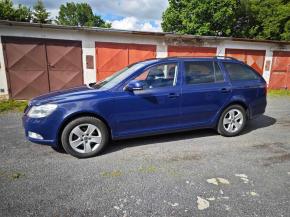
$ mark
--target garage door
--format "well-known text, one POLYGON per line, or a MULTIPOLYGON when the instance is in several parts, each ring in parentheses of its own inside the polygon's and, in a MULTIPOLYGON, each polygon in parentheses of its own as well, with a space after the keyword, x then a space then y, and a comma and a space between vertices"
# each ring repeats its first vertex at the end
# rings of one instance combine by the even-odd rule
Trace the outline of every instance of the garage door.
POLYGON ((168 56, 172 57, 175 56, 181 56, 200 57, 211 57, 216 56, 216 52, 217 50, 216 48, 208 47, 203 47, 185 46, 168 46, 168 56))
POLYGON ((83 83, 82 62, 82 51, 81 42, 77 41, 68 41, 54 40, 46 41, 46 46, 48 66, 49 77, 50 91, 60 90, 61 89, 65 89, 77 86, 79 86, 83 83))
POLYGON ((274 89, 290 89, 290 52, 282 51, 274 51, 273 54, 273 59, 271 73, 270 79, 269 88, 274 89))
POLYGON ((155 58, 156 56, 156 45, 131 44, 115 43, 110 43, 96 42, 96 56, 97 80, 102 80, 120 70, 128 65, 132 64, 136 62, 148 59, 155 58))
POLYGON ((226 56, 233 57, 241 61, 242 61, 252 67, 258 72, 262 75, 263 73, 263 71, 265 56, 266 51, 264 50, 255 50, 237 49, 226 49, 225 52, 226 56))
POLYGON ((83 83, 82 76, 82 65, 81 42, 71 41, 56 40, 16 37, 2 37, 7 74, 9 86, 9 93, 11 98, 16 99, 29 99, 47 92, 80 85, 83 83))
POLYGON ((33 97, 39 95, 49 92, 48 74, 45 47, 41 40, 37 39, 26 39, 20 38, 2 37, 3 46, 5 55, 6 69, 9 83, 10 95, 13 99, 28 99, 33 97))

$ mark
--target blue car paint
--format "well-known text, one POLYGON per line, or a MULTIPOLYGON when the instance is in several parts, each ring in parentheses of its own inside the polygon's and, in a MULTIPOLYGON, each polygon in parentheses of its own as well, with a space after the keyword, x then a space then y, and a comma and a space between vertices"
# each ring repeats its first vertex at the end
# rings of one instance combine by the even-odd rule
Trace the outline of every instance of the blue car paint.
POLYGON ((26 137, 32 142, 54 146, 58 145, 59 137, 64 126, 75 117, 83 115, 93 115, 98 117, 104 121, 110 130, 112 139, 119 139, 154 134, 184 130, 202 128, 212 128, 216 126, 222 111, 229 105, 235 103, 242 104, 247 110, 250 119, 265 112, 266 103, 266 95, 265 93, 266 83, 261 76, 259 80, 239 81, 231 81, 222 62, 231 62, 243 64, 236 60, 222 60, 214 58, 175 58, 165 59, 148 60, 144 62, 144 66, 138 69, 132 74, 115 86, 109 89, 93 89, 85 85, 84 86, 67 90, 54 92, 37 97, 31 101, 23 117, 23 122, 26 137), (125 91, 124 88, 128 82, 148 68, 163 63, 178 63, 178 75, 176 85, 171 87, 155 88, 132 92, 125 91), (216 61, 219 65, 224 76, 224 81, 215 83, 206 84, 186 85, 184 81, 184 60, 197 61, 216 61), (32 106, 46 104, 53 103, 59 106, 52 114, 44 118, 30 118, 26 115, 32 106), (44 140, 33 139, 28 136, 28 131, 35 132, 43 136, 44 140))

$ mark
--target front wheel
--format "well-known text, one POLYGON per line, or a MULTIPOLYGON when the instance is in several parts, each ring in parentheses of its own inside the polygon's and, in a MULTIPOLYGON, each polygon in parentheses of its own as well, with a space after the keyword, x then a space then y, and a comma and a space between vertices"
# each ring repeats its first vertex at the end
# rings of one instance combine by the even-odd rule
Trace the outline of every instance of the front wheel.
POLYGON ((229 137, 238 135, 244 128, 246 123, 246 114, 245 110, 242 106, 238 105, 232 105, 230 106, 224 110, 219 120, 218 127, 217 129, 220 134, 224 136, 228 136, 229 137))
POLYGON ((100 120, 96 118, 92 117, 81 117, 72 121, 66 125, 62 133, 61 140, 64 149, 68 153, 78 158, 86 158, 95 156, 101 152, 108 143, 109 137, 108 131, 106 125, 100 120))

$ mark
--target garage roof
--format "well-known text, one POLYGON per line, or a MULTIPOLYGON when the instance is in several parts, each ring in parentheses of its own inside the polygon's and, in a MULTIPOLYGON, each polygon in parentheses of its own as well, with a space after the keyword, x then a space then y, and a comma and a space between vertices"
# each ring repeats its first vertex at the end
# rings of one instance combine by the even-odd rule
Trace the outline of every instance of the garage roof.
POLYGON ((14 21, 0 20, 0 25, 12 26, 21 27, 28 27, 41 28, 54 29, 73 30, 77 31, 98 32, 112 33, 131 34, 139 35, 156 36, 170 38, 177 38, 191 40, 189 39, 200 40, 222 40, 243 41, 248 42, 271 43, 282 44, 286 45, 290 44, 290 41, 267 40, 256 39, 242 38, 227 37, 211 36, 204 36, 184 34, 179 34, 171 32, 155 32, 143 31, 125 30, 108 28, 92 27, 67 26, 62 25, 50 24, 31 23, 25 22, 18 22, 14 21))

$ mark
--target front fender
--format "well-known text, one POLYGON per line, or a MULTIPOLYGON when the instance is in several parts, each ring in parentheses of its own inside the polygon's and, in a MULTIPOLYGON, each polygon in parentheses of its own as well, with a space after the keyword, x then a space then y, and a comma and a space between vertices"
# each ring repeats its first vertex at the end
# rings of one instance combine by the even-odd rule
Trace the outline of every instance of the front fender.
POLYGON ((62 104, 60 107, 64 112, 63 111, 62 121, 60 125, 58 127, 55 139, 58 140, 60 134, 67 123, 78 117, 85 116, 93 116, 98 118, 102 120, 106 124, 108 128, 112 131, 114 126, 112 117, 113 111, 111 110, 115 107, 113 107, 113 99, 107 98, 109 99, 93 100, 85 100, 81 102, 74 103, 74 102, 62 104))

